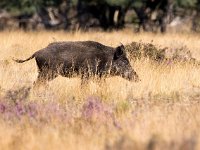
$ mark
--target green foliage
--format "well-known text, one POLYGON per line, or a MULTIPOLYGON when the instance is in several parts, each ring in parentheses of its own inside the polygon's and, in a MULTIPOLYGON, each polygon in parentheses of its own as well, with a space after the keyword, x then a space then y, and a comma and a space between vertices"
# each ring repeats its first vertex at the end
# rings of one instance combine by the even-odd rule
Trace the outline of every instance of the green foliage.
POLYGON ((129 4, 132 0, 105 0, 107 4, 111 5, 124 6, 129 4))
POLYGON ((31 14, 35 12, 35 9, 33 4, 31 0, 2 0, 0 3, 0 7, 5 9, 12 13, 13 14, 17 15, 20 14, 24 13, 29 14, 31 14))
POLYGON ((107 2, 104 0, 82 0, 82 2, 83 2, 90 5, 92 4, 92 5, 105 4, 107 2))
POLYGON ((135 0, 132 2, 132 6, 134 6, 136 8, 141 8, 143 5, 143 1, 141 0, 135 0))
POLYGON ((176 0, 175 3, 178 7, 189 8, 194 8, 197 2, 197 0, 176 0))
MULTIPOLYGON (((25 13, 30 14, 34 13, 37 9, 38 8, 50 6, 58 6, 65 0, 0 0, 0 8, 6 9, 9 11, 15 13, 13 14, 18 14, 25 13)), ((142 6, 144 4, 145 0, 80 0, 83 2, 90 4, 96 5, 103 4, 113 6, 126 6, 131 4, 133 6, 138 8, 142 6)), ((196 4, 197 4, 198 0, 176 0, 174 1, 177 7, 190 8, 195 8, 196 4)), ((78 0, 71 0, 72 4, 75 5, 77 4, 78 0)))
POLYGON ((62 0, 1 0, 0 3, 0 8, 6 9, 7 10, 13 14, 15 15, 24 14, 31 14, 35 13, 38 8, 50 6, 58 6, 64 1, 62 0))
POLYGON ((106 4, 112 6, 125 6, 129 4, 129 3, 133 1, 134 0, 82 0, 85 2, 89 4, 97 5, 100 4, 106 4))

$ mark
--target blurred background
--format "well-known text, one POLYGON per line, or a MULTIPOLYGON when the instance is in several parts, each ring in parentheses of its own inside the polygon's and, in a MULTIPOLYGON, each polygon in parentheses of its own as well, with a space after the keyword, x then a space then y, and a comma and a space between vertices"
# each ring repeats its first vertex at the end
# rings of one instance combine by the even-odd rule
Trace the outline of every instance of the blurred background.
POLYGON ((83 31, 94 30, 103 30, 107 31, 118 30, 125 28, 129 28, 134 32, 168 32, 177 31, 175 32, 189 31, 200 32, 200 0, 0 0, 0 30, 20 29, 25 30, 39 30, 43 29, 50 30, 64 30, 69 31, 82 29, 83 31))

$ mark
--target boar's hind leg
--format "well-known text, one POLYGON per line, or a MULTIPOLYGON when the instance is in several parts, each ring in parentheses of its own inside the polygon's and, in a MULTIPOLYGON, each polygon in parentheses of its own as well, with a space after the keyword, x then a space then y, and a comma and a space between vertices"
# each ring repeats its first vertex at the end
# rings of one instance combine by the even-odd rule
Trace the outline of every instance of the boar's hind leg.
POLYGON ((56 72, 52 71, 46 71, 42 70, 44 71, 40 71, 38 75, 37 79, 34 83, 34 86, 43 85, 41 84, 46 84, 47 82, 52 80, 56 78, 58 75, 56 72))

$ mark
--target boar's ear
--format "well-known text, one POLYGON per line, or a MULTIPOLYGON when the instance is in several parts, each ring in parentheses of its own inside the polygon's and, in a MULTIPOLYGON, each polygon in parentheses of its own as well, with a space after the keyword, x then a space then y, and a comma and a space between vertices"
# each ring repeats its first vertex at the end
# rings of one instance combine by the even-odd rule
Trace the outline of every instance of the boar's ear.
POLYGON ((123 54, 124 56, 125 51, 124 53, 125 48, 124 45, 121 44, 121 45, 117 47, 115 53, 114 54, 114 58, 113 59, 115 60, 122 56, 123 54))

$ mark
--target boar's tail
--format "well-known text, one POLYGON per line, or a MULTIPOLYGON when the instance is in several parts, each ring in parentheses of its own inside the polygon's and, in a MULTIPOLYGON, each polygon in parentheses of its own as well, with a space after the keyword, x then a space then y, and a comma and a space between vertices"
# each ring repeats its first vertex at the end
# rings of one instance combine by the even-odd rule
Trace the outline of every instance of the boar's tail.
POLYGON ((30 60, 34 58, 35 56, 35 52, 32 56, 24 60, 16 59, 13 58, 14 61, 18 63, 22 63, 30 60))

